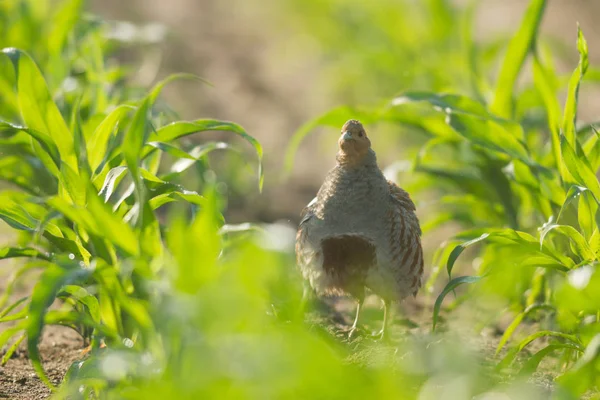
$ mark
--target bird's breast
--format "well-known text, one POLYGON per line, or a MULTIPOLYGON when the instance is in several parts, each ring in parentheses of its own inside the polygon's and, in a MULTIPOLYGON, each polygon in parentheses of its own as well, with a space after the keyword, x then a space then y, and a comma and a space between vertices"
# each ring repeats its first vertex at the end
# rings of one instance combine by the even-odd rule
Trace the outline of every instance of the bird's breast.
POLYGON ((389 206, 389 190, 388 185, 384 177, 367 171, 354 171, 339 174, 331 178, 324 186, 318 202, 317 214, 326 228, 337 233, 368 233, 376 229, 381 223, 385 217, 389 206))

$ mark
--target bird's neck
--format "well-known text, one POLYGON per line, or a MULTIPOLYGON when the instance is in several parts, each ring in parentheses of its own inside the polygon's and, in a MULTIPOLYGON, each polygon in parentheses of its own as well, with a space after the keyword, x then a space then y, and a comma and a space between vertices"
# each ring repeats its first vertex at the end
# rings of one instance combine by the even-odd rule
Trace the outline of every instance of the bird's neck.
POLYGON ((350 154, 340 150, 337 154, 336 158, 338 166, 346 168, 356 168, 364 166, 377 166, 376 154, 371 148, 364 154, 350 154))

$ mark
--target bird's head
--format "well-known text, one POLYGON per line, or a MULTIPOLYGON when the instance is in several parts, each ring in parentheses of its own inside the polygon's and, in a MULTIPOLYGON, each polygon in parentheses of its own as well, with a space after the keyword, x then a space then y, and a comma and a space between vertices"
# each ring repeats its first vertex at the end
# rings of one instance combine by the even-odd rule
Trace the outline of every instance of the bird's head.
POLYGON ((369 154, 371 147, 371 143, 363 126, 358 120, 349 120, 342 126, 341 135, 338 142, 339 146, 338 161, 349 164, 361 164, 369 154))

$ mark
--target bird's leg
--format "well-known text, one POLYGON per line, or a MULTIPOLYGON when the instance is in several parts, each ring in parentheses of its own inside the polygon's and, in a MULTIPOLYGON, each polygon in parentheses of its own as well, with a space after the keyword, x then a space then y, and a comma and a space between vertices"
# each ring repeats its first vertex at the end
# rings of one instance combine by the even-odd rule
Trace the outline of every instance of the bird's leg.
POLYGON ((360 313, 362 305, 364 299, 363 298, 359 298, 357 303, 357 307, 355 319, 351 328, 349 332, 348 338, 351 339, 356 331, 358 323, 360 313))
POLYGON ((388 327, 389 319, 389 315, 391 312, 391 301, 387 299, 384 299, 384 306, 383 325, 381 330, 379 334, 381 340, 388 340, 389 338, 389 331, 388 327))

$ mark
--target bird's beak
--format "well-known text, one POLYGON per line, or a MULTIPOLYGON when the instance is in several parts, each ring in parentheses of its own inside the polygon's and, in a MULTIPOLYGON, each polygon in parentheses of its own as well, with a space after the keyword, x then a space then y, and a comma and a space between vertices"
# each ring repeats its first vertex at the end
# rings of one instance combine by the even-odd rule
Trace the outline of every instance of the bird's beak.
POLYGON ((342 139, 345 141, 351 140, 353 139, 350 132, 349 131, 345 131, 344 133, 343 131, 342 139))

